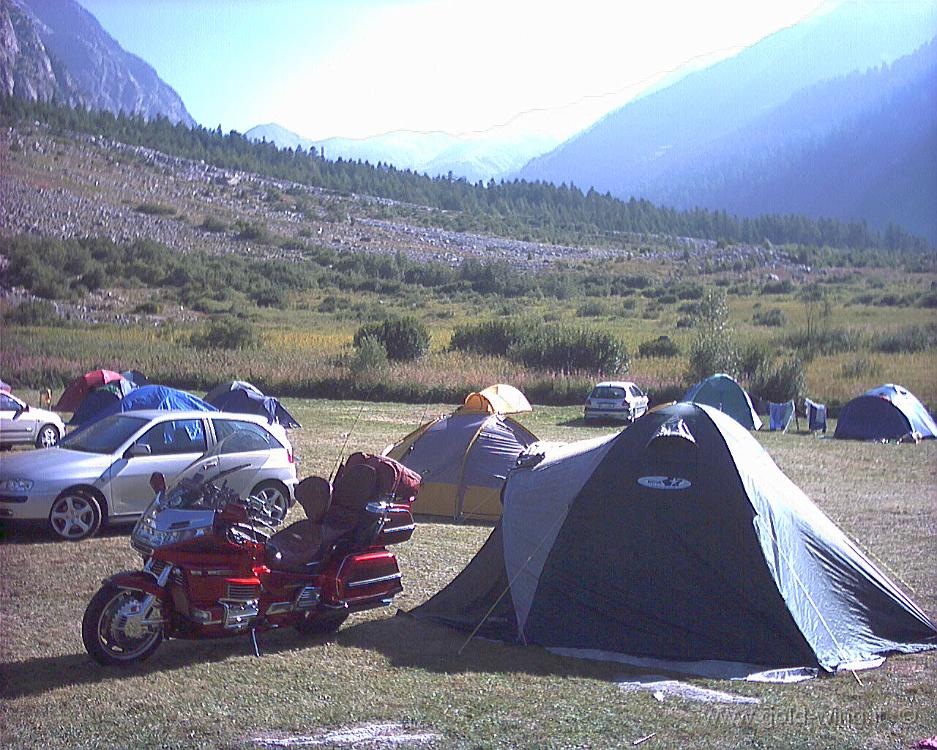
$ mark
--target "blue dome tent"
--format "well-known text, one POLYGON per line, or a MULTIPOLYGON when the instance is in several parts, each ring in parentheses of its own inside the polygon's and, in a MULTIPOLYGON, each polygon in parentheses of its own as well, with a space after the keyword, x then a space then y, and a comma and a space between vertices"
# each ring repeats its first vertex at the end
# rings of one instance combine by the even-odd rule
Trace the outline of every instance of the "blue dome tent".
POLYGON ((926 439, 937 439, 937 424, 919 400, 909 391, 900 385, 886 384, 872 389, 847 403, 840 414, 834 434, 834 438, 866 440, 898 440, 913 432, 926 439))

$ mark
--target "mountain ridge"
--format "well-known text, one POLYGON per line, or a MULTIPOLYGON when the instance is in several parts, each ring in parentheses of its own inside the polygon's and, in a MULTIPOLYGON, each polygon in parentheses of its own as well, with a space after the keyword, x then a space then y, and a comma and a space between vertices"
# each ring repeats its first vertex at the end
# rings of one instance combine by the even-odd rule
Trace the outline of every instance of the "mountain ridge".
POLYGON ((121 111, 150 118, 159 116, 191 126, 196 124, 179 96, 145 61, 122 48, 101 26, 94 16, 73 0, 0 0, 0 86, 5 94, 35 100, 49 101, 55 99, 67 104, 117 113, 121 111))

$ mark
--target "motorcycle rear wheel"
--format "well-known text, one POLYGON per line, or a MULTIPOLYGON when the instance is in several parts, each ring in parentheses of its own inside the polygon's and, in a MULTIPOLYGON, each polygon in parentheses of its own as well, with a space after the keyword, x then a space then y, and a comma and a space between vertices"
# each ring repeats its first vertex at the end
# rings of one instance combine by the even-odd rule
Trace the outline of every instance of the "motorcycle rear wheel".
MULTIPOLYGON (((106 584, 94 596, 86 609, 82 622, 82 640, 89 655, 98 663, 105 666, 125 666, 145 660, 157 649, 162 640, 162 626, 141 624, 135 621, 140 605, 147 595, 139 591, 133 591, 106 584)), ((156 604, 154 612, 158 615, 160 609, 156 604)))
POLYGON ((345 609, 329 610, 318 616, 313 615, 299 622, 296 626, 297 631, 306 636, 311 636, 326 635, 337 631, 349 616, 349 612, 345 609))

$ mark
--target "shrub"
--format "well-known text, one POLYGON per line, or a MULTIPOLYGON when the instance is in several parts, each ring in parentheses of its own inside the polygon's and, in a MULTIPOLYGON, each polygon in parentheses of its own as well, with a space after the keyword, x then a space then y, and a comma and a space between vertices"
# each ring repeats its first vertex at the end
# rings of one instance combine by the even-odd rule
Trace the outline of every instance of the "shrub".
POLYGON ((880 368, 877 363, 867 357, 862 356, 842 364, 841 371, 843 377, 853 379, 868 378, 877 376, 880 368))
POLYGON ((803 359, 808 360, 819 355, 828 355, 856 351, 861 344, 861 335, 856 331, 838 328, 828 328, 817 326, 812 329, 803 329, 793 332, 782 339, 782 343, 798 352, 803 359))
POLYGON ((750 391, 760 398, 778 403, 793 400, 799 403, 805 392, 805 373, 803 364, 799 358, 793 356, 783 361, 775 367, 767 366, 762 368, 750 382, 750 391))
POLYGON ((509 349, 529 336, 534 335, 538 327, 533 321, 524 321, 516 319, 501 319, 475 324, 469 324, 456 327, 450 341, 450 349, 499 356, 507 356, 509 349))
POLYGON ((782 327, 786 325, 786 317, 782 310, 775 308, 773 309, 755 312, 753 318, 753 322, 757 325, 769 327, 782 327))
POLYGON ((6 312, 3 320, 14 324, 36 326, 54 326, 63 322, 54 305, 46 300, 27 300, 6 312))
POLYGON ((872 339, 871 346, 876 351, 887 353, 911 353, 923 351, 937 345, 937 325, 932 324, 928 326, 911 325, 894 332, 882 333, 872 339))
POLYGON ((203 346, 211 348, 232 350, 253 347, 257 342, 257 337, 252 325, 231 315, 224 315, 211 321, 206 331, 193 334, 191 343, 195 346, 203 346))
POLYGON ((140 213, 151 215, 168 216, 176 213, 176 208, 155 202, 144 202, 137 206, 135 210, 140 213))
POLYGON ((765 294, 783 294, 791 292, 794 287, 790 280, 784 279, 786 280, 774 281, 770 281, 764 284, 762 291, 765 294))
POLYGON ((509 357, 527 366, 549 369, 566 373, 581 371, 625 374, 628 370, 629 354, 620 341, 609 333, 582 328, 569 328, 556 326, 541 329, 528 338, 517 343, 509 352, 509 357))
POLYGON ((373 338, 383 346, 390 360, 407 361, 418 359, 428 351, 430 344, 430 334, 423 323, 411 317, 397 319, 387 319, 380 322, 370 323, 360 327, 354 337, 354 344, 356 348, 367 338, 373 338))
POLYGON ((375 336, 364 335, 355 343, 355 352, 349 363, 349 368, 356 377, 371 381, 376 381, 382 379, 389 369, 388 353, 384 346, 375 336))
POLYGON ((203 220, 200 226, 203 230, 214 233, 217 233, 227 231, 228 227, 227 223, 212 215, 206 215, 203 220))
POLYGON ((726 291, 719 289, 709 289, 700 302, 700 313, 696 323, 696 339, 690 352, 687 379, 693 382, 697 382, 713 374, 722 372, 732 375, 738 375, 738 356, 734 342, 734 334, 729 323, 729 314, 726 291))
POLYGON ((666 335, 662 335, 655 339, 643 342, 639 345, 638 352, 641 357, 674 357, 680 354, 680 347, 666 335))
POLYGON ((272 237, 264 224, 257 222, 251 222, 240 220, 235 224, 238 231, 237 238, 243 240, 256 242, 262 244, 270 244, 272 241, 272 237))
POLYGON ((161 307, 159 303, 155 301, 146 301, 136 306, 133 310, 133 313, 149 315, 156 315, 160 313, 161 307))
POLYGON ((594 317, 603 316, 608 313, 608 306, 603 300, 589 300, 578 307, 577 312, 577 317, 594 317))

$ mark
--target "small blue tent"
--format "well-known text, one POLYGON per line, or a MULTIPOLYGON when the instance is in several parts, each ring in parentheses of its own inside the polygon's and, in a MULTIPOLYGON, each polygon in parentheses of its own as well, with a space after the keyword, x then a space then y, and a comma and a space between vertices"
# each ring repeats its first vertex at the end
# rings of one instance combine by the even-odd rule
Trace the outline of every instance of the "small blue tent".
POLYGON ((106 417, 123 412, 150 409, 172 410, 217 411, 215 407, 192 394, 165 386, 159 385, 146 385, 132 390, 119 401, 112 404, 96 414, 88 421, 82 424, 81 429, 106 417))
POLYGON ((220 410, 229 412, 254 414, 266 417, 270 423, 278 423, 285 428, 297 428, 301 426, 276 398, 266 396, 256 390, 237 388, 225 391, 211 399, 210 403, 220 410))
POLYGON ((682 400, 686 402, 709 405, 727 414, 749 430, 759 430, 763 423, 755 411, 748 395, 735 379, 726 374, 715 374, 694 385, 687 391, 682 400))
POLYGON ((238 390, 244 390, 253 392, 261 396, 265 395, 261 390, 249 382, 238 380, 234 380, 219 384, 206 393, 204 400, 214 404, 216 400, 228 392, 238 390))
POLYGON ((898 440, 914 431, 924 438, 937 438, 937 425, 926 409, 914 395, 902 386, 893 384, 886 384, 870 390, 847 403, 841 411, 834 434, 835 438, 867 440, 898 440))

